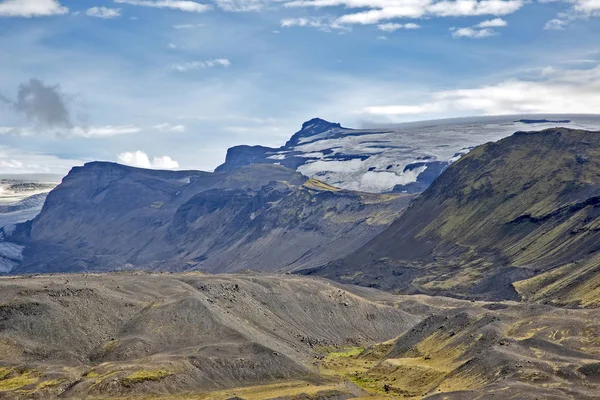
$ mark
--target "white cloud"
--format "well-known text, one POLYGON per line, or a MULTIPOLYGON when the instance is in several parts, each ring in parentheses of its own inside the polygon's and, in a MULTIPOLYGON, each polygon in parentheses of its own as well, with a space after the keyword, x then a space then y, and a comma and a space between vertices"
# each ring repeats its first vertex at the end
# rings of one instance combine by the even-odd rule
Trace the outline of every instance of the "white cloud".
POLYGON ((281 27, 285 28, 298 27, 308 27, 315 28, 321 31, 326 32, 330 32, 334 30, 348 31, 349 28, 330 17, 303 17, 299 18, 288 18, 282 19, 280 23, 281 27))
POLYGON ((86 15, 99 18, 110 19, 116 18, 121 16, 121 9, 117 8, 97 7, 93 7, 86 10, 86 15))
POLYGON ((454 27, 450 28, 453 38, 468 38, 481 39, 491 37, 499 34, 491 28, 496 28, 503 27, 507 26, 507 22, 500 18, 494 18, 496 19, 486 20, 481 22, 471 27, 456 28, 454 27))
POLYGON ((338 7, 342 6, 349 9, 368 9, 357 13, 342 15, 337 22, 341 24, 376 24, 388 20, 404 18, 445 17, 468 16, 479 16, 488 15, 501 16, 513 13, 520 9, 524 4, 525 0, 444 0, 440 1, 428 0, 293 0, 284 4, 288 7, 338 7))
POLYGON ((203 24, 177 24, 172 26, 175 29, 191 29, 195 28, 202 27, 205 25, 203 24))
POLYGON ((159 169, 176 169, 179 167, 179 163, 168 156, 160 156, 158 157, 154 157, 152 161, 152 168, 159 169))
POLYGON ((35 132, 28 128, 16 127, 11 127, 1 126, 0 129, 0 135, 26 136, 31 136, 35 135, 35 132))
POLYGON ((119 135, 137 133, 141 131, 141 128, 131 125, 123 125, 117 126, 108 125, 104 126, 78 127, 73 128, 70 133, 71 135, 78 136, 86 138, 91 138, 110 137, 119 135))
POLYGON ((476 27, 481 28, 486 28, 503 27, 507 26, 507 22, 501 18, 494 18, 496 19, 488 20, 484 21, 476 25, 476 27))
POLYGON ((574 3, 573 10, 577 13, 581 14, 588 17, 591 16, 600 16, 600 1, 596 0, 572 0, 569 2, 574 3))
POLYGON ((399 24, 401 23, 386 23, 378 25, 378 29, 387 32, 393 32, 400 29, 419 29, 420 25, 413 23, 399 24))
MULTIPOLYGON (((66 130, 62 129, 48 130, 40 130, 33 127, 14 127, 0 126, 0 135, 29 136, 49 134, 64 138, 69 137, 98 138, 137 133, 141 131, 141 128, 133 125, 120 125, 118 126, 106 125, 104 126, 76 126, 66 130)), ((171 129, 177 131, 179 126, 170 126, 171 129)))
POLYGON ((0 173, 8 174, 43 173, 52 173, 65 174, 74 166, 83 165, 84 161, 73 159, 62 159, 53 155, 26 151, 6 146, 0 146, 0 173))
POLYGON ((497 34, 494 30, 485 28, 486 29, 480 29, 467 27, 465 28, 457 28, 451 29, 453 38, 472 38, 479 39, 491 37, 497 35, 497 34))
POLYGON ((262 9, 268 2, 268 0, 215 0, 218 6, 222 9, 226 11, 233 12, 239 12, 258 11, 262 9))
POLYGON ((375 39, 385 41, 389 39, 385 36, 381 35, 382 36, 377 36, 377 38, 375 39))
POLYGON ((564 30, 568 23, 566 21, 558 19, 552 19, 545 24, 544 27, 545 30, 564 30))
POLYGON ((197 61, 185 62, 171 65, 171 69, 176 70, 174 71, 184 72, 197 69, 219 67, 229 68, 232 64, 228 59, 212 59, 214 60, 197 61))
POLYGON ((470 114, 484 114, 489 115, 508 114, 555 113, 597 113, 600 108, 600 65, 590 69, 559 70, 554 68, 542 70, 539 76, 534 79, 511 79, 495 84, 472 88, 443 91, 432 93, 429 101, 420 104, 406 105, 391 105, 371 106, 363 108, 361 112, 372 115, 389 116, 397 116, 411 114, 426 114, 468 112, 470 114))
POLYGON ((157 8, 163 8, 176 9, 181 11, 190 12, 201 13, 212 9, 212 6, 204 4, 199 3, 194 1, 184 0, 154 0, 156 1, 148 0, 113 0, 117 3, 157 8))
POLYGON ((132 152, 124 152, 117 155, 117 162, 120 163, 141 168, 156 169, 175 169, 179 167, 179 163, 168 156, 158 156, 150 160, 149 156, 144 152, 139 150, 132 152))
POLYGON ((186 130, 186 126, 184 125, 172 125, 169 123, 162 123, 164 124, 160 124, 153 126, 153 128, 162 131, 180 132, 184 132, 186 130))
POLYGON ((23 17, 27 18, 44 16, 61 15, 68 13, 69 9, 63 6, 56 0, 5 0, 0 3, 0 17, 23 17))

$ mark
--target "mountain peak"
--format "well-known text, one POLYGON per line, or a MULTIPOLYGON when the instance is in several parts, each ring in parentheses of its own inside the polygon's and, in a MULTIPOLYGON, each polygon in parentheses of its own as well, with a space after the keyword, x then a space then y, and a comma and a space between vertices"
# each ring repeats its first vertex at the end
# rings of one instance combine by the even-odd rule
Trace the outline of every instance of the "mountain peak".
POLYGON ((295 133, 291 138, 285 145, 285 147, 292 147, 297 145, 300 143, 300 139, 315 136, 328 131, 335 129, 348 129, 343 127, 338 123, 333 123, 320 118, 314 118, 310 120, 303 123, 301 130, 295 133))
POLYGON ((323 119, 317 117, 303 123, 301 131, 312 130, 323 132, 330 129, 335 128, 342 128, 339 123, 333 123, 323 119))

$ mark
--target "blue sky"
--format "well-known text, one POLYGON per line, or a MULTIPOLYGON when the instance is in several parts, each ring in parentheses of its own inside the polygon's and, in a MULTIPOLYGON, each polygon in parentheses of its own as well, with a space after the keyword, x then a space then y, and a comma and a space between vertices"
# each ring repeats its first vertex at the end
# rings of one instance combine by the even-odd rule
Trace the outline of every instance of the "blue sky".
POLYGON ((74 164, 97 159, 125 162, 146 167, 211 169, 221 163, 228 147, 238 144, 281 145, 307 119, 318 116, 352 127, 434 118, 521 113, 596 113, 600 108, 600 2, 593 0, 551 1, 492 0, 470 1, 404 0, 201 0, 195 1, 157 0, 5 0, 0 2, 0 172, 65 172, 74 164), (47 107, 61 107, 68 112, 63 121, 48 120, 47 107), (22 107, 17 106, 19 89, 28 91, 22 107))

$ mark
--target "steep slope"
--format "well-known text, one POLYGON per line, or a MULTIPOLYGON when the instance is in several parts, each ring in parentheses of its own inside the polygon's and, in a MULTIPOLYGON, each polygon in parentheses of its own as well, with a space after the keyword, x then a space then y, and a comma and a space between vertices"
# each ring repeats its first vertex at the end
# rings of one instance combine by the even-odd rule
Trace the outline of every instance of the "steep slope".
POLYGON ((257 146, 235 146, 228 150, 225 162, 216 171, 229 171, 242 166, 262 163, 282 165, 337 187, 376 193, 389 192, 423 192, 449 164, 468 152, 472 148, 487 142, 501 139, 523 129, 542 129, 562 126, 571 128, 600 129, 600 118, 577 115, 564 120, 564 116, 551 116, 547 119, 516 119, 511 116, 471 118, 417 122, 362 129, 351 129, 317 118, 307 121, 283 146, 276 148, 257 146))
POLYGON ((292 276, 204 276, 200 274, 120 274, 111 275, 87 274, 51 275, 35 277, 0 278, 0 398, 91 398, 97 396, 115 398, 120 395, 154 394, 162 398, 174 393, 204 392, 236 387, 305 380, 300 390, 310 390, 310 386, 326 386, 312 365, 322 346, 365 345, 393 338, 409 329, 421 319, 384 303, 393 304, 393 295, 358 293, 322 281, 292 276))
POLYGON ((565 129, 552 129, 539 132, 519 132, 501 141, 480 146, 454 164, 395 222, 384 232, 362 248, 342 261, 308 272, 319 274, 351 282, 404 291, 470 297, 526 299, 592 307, 600 306, 600 260, 599 256, 600 192, 600 133, 565 129))
POLYGON ((119 269, 137 267, 177 270, 199 269, 212 272, 232 271, 245 269, 264 270, 289 270, 321 264, 349 253, 379 233, 399 215, 411 199, 408 195, 377 195, 340 190, 277 165, 254 165, 220 173, 210 173, 195 171, 160 171, 139 169, 116 164, 95 162, 73 169, 58 187, 49 194, 41 212, 33 221, 18 225, 15 229, 3 230, 5 272, 46 272, 119 269))

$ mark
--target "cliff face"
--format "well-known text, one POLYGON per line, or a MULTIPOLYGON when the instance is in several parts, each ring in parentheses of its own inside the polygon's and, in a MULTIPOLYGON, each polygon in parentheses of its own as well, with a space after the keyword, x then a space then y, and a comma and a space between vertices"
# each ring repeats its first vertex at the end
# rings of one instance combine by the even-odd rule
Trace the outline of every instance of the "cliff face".
POLYGON ((412 197, 404 195, 375 195, 339 190, 277 165, 253 165, 226 172, 210 173, 195 171, 160 171, 139 169, 116 164, 95 162, 73 169, 58 187, 50 193, 40 214, 31 222, 19 225, 14 231, 4 232, 5 242, 24 247, 22 255, 12 273, 103 270, 137 267, 177 270, 199 269, 214 272, 248 269, 263 270, 289 270, 322 264, 345 255, 364 243, 382 230, 400 214, 412 197))
POLYGON ((357 252, 324 268, 310 272, 338 278, 359 272, 354 282, 405 291, 443 294, 464 297, 508 298, 552 301, 562 304, 590 306, 600 305, 600 235, 600 133, 565 129, 551 129, 540 132, 520 132, 503 140, 478 147, 447 169, 396 222, 357 252))

